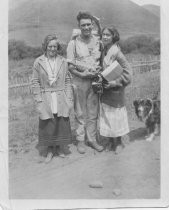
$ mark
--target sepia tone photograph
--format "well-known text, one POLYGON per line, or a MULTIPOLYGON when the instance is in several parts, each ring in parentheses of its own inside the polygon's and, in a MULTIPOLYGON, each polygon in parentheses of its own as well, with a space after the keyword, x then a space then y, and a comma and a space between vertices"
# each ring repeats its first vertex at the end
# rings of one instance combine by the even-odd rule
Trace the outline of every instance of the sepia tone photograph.
POLYGON ((161 70, 160 0, 49 0, 9 0, 8 11, 8 134, 9 194, 9 199, 108 199, 112 200, 131 199, 161 199, 161 86, 160 82, 161 70))

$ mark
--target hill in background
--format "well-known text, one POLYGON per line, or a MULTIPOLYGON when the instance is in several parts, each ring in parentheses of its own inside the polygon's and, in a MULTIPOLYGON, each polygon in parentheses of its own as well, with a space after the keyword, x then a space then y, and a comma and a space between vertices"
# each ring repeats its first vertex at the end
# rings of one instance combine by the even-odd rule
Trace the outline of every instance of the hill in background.
POLYGON ((72 29, 77 27, 77 23, 76 18, 78 11, 83 10, 88 10, 93 14, 101 18, 101 25, 115 25, 118 29, 122 37, 125 38, 135 35, 144 34, 150 35, 158 38, 160 35, 160 18, 156 15, 144 8, 128 0, 60 0, 23 0, 21 3, 21 0, 18 4, 13 7, 9 7, 9 39, 24 40, 29 44, 39 46, 43 40, 44 36, 50 33, 56 33, 60 37, 62 41, 67 42, 70 38, 72 31, 72 29))
POLYGON ((143 5, 143 8, 147 9, 147 10, 158 17, 160 17, 160 7, 155 5, 143 5))

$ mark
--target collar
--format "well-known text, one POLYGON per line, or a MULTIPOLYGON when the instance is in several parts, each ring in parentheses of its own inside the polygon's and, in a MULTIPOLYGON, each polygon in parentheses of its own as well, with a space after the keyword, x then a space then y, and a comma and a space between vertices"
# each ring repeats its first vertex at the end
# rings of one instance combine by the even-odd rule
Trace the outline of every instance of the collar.
MULTIPOLYGON (((42 67, 47 74, 48 74, 47 70, 46 61, 46 57, 44 54, 42 55, 38 58, 38 62, 42 67)), ((58 55, 57 56, 58 60, 57 63, 58 73, 63 63, 64 59, 62 56, 58 55)))
POLYGON ((91 34, 91 37, 90 35, 89 39, 86 40, 81 37, 81 35, 79 35, 76 37, 76 41, 77 40, 86 44, 90 43, 92 39, 93 40, 94 39, 95 41, 95 37, 91 34))
POLYGON ((117 44, 112 44, 114 45, 109 46, 106 51, 106 48, 104 52, 107 54, 105 55, 104 53, 103 57, 104 55, 104 62, 106 66, 108 66, 113 62, 116 57, 117 54, 119 50, 119 46, 118 48, 117 44))

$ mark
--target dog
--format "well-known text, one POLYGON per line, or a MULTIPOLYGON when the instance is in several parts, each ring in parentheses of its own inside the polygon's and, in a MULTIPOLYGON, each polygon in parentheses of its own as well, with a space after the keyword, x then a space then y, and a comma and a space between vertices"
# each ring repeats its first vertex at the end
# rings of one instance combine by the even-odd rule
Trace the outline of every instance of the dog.
POLYGON ((146 137, 146 141, 152 141, 154 138, 156 134, 157 136, 160 132, 160 100, 156 98, 157 99, 153 98, 155 99, 139 99, 134 101, 133 103, 135 110, 136 115, 140 121, 144 122, 146 126, 148 136, 146 137))

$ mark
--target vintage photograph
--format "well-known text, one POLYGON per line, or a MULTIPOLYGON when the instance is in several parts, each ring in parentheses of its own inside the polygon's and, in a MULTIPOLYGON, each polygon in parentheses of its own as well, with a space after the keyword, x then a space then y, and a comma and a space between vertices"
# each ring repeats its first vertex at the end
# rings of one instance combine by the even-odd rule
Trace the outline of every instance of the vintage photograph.
POLYGON ((8 107, 9 117, 8 121, 9 133, 8 139, 9 187, 9 199, 108 199, 112 200, 131 199, 161 199, 161 143, 160 139, 161 129, 161 86, 160 82, 161 66, 160 0, 45 0, 9 0, 8 13, 8 107))

